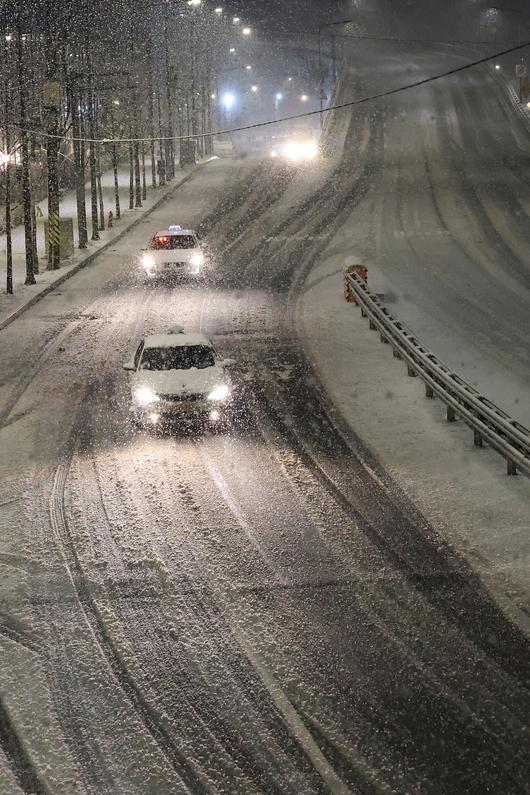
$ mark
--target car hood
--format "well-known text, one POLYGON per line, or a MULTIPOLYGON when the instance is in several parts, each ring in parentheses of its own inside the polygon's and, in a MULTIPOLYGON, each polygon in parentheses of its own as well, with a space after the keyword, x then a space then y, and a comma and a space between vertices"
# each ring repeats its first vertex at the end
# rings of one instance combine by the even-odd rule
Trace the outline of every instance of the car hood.
POLYGON ((131 386, 132 390, 146 387, 159 395, 169 395, 208 394, 216 387, 223 384, 230 385, 230 380, 225 370, 221 367, 210 367, 205 369, 176 370, 164 371, 151 371, 145 370, 139 371, 132 376, 131 386))
POLYGON ((196 248, 192 249, 184 249, 158 250, 148 251, 146 255, 153 257, 154 261, 159 262, 189 262, 194 255, 202 253, 200 249, 196 248))

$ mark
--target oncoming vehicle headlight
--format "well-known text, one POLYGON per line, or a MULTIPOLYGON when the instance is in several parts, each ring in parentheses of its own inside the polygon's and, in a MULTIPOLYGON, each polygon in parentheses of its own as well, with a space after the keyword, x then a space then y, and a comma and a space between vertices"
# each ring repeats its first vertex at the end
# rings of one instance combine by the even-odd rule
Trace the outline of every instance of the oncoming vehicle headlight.
POLYGON ((204 263, 205 257, 204 259, 204 254, 203 254, 199 252, 198 253, 194 253, 191 258, 191 264, 195 266, 202 266, 204 263))
POLYGON ((230 394, 230 388, 226 385, 220 385, 213 390, 208 396, 208 400, 216 402, 223 402, 228 398, 230 394))
POLYGON ((287 143, 284 148, 284 154, 287 159, 295 161, 312 160, 318 156, 319 152, 317 143, 310 140, 292 140, 287 143))
POLYGON ((147 406, 159 402, 160 400, 159 396, 148 387, 143 387, 135 390, 134 395, 135 401, 139 404, 143 406, 147 406))
POLYGON ((142 265, 144 269, 149 270, 155 267, 155 261, 154 257, 148 254, 145 254, 142 259, 142 265))

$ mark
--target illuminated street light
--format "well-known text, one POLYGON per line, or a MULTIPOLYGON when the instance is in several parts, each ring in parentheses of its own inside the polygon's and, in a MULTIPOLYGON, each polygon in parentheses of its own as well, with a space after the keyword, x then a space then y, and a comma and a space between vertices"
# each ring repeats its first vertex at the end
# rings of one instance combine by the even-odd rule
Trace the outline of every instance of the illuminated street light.
POLYGON ((233 93, 228 92, 223 95, 222 101, 224 106, 227 111, 230 111, 233 107, 235 103, 236 99, 233 93))
POLYGON ((309 99, 307 94, 302 94, 300 98, 302 102, 307 102, 308 100, 309 99))
POLYGON ((215 92, 214 94, 213 92, 210 96, 211 99, 214 100, 215 100, 216 96, 215 92))
POLYGON ((114 99, 113 102, 114 105, 119 106, 120 104, 120 100, 116 99, 114 99))
POLYGON ((240 21, 240 17, 234 17, 233 19, 233 23, 236 24, 238 24, 240 21))
POLYGON ((247 65, 246 68, 247 71, 249 71, 253 68, 252 67, 251 65, 247 65))
POLYGON ((258 91, 259 90, 257 85, 253 85, 251 86, 251 90, 253 93, 257 93, 258 91))
POLYGON ((188 0, 188 5, 190 6, 197 7, 200 5, 201 5, 202 0, 188 0))
POLYGON ((218 7, 216 8, 215 9, 215 13, 219 15, 223 13, 223 9, 222 7, 218 7))
POLYGON ((251 29, 248 27, 246 27, 242 29, 242 34, 246 36, 249 36, 251 33, 251 29))
POLYGON ((279 93, 276 94, 275 98, 277 102, 281 101, 283 98, 283 94, 279 92, 279 93))
POLYGON ((4 152, 0 152, 0 168, 2 168, 6 166, 12 161, 12 157, 8 154, 4 152))
POLYGON ((235 53, 236 51, 234 47, 231 47, 230 49, 230 53, 235 53))
POLYGON ((501 68, 502 67, 498 64, 496 64, 495 67, 496 70, 500 70, 501 68))

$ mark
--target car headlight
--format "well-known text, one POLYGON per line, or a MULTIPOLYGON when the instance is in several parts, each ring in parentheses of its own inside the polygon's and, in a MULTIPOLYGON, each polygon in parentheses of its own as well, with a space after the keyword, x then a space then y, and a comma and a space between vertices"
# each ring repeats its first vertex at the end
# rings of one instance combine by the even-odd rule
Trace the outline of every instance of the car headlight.
POLYGON ((153 256, 149 255, 144 255, 142 259, 142 265, 145 269, 149 270, 155 267, 155 260, 153 256))
POLYGON ((205 254, 200 253, 196 253, 192 255, 191 260, 191 264, 195 266, 201 266, 203 265, 205 260, 204 255, 205 254))
POLYGON ((223 402, 228 398, 230 394, 230 388, 226 385, 220 385, 213 390, 208 396, 208 400, 218 402, 223 402))
POLYGON ((135 390, 134 395, 135 401, 139 404, 143 406, 147 406, 160 401, 159 396, 148 387, 143 387, 135 390))

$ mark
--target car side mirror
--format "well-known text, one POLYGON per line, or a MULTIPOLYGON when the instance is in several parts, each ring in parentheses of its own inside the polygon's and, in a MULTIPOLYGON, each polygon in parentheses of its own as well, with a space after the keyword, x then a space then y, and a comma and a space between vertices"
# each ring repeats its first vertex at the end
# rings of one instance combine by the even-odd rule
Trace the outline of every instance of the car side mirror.
POLYGON ((136 367, 133 361, 130 361, 123 364, 123 369, 127 371, 135 371, 136 367))

